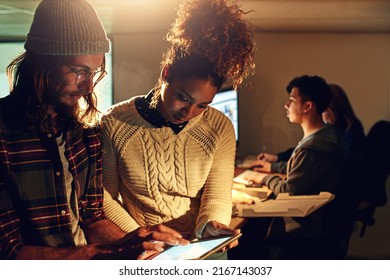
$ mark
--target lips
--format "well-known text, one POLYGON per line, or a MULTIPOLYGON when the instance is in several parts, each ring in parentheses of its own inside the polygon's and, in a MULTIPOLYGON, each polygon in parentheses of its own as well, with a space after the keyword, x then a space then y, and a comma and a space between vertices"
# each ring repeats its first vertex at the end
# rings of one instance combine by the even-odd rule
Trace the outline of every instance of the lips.
POLYGON ((173 116, 174 121, 178 123, 182 123, 186 121, 186 120, 183 116, 175 114, 171 115, 173 116))
POLYGON ((70 97, 74 99, 80 99, 82 96, 82 94, 71 94, 70 97))

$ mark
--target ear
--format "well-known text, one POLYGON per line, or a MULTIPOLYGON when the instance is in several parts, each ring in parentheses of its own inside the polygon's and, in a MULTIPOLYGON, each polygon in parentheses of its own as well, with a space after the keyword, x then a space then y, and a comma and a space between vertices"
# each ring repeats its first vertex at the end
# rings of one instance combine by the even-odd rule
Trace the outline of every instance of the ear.
POLYGON ((161 77, 164 81, 168 81, 170 74, 169 68, 166 64, 166 66, 164 66, 161 72, 161 77))
POLYGON ((303 112, 306 113, 310 111, 311 109, 312 111, 313 105, 312 101, 306 101, 304 104, 303 108, 303 112))

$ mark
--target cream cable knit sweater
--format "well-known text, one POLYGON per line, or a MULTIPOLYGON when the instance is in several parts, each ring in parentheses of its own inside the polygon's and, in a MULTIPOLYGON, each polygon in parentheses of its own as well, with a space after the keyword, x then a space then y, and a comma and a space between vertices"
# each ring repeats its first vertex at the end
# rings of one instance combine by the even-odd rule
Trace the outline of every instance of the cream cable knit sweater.
POLYGON ((101 120, 103 151, 103 180, 105 188, 104 210, 107 216, 121 227, 124 231, 131 231, 141 226, 153 225, 163 223, 181 232, 190 232, 199 237, 207 221, 214 220, 229 226, 232 211, 231 192, 236 145, 233 127, 229 119, 216 109, 209 107, 200 115, 192 119, 180 133, 176 134, 168 127, 156 128, 143 119, 135 109, 134 98, 114 105, 111 109, 101 120))

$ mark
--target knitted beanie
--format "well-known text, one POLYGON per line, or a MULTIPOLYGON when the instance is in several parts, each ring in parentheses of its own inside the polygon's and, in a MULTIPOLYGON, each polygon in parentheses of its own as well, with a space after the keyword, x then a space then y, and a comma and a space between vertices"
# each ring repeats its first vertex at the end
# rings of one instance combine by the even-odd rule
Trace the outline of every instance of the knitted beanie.
POLYGON ((94 8, 86 0, 43 0, 36 9, 31 27, 24 45, 26 51, 38 54, 55 55, 69 55, 100 54, 109 52, 109 42, 102 24, 94 8))

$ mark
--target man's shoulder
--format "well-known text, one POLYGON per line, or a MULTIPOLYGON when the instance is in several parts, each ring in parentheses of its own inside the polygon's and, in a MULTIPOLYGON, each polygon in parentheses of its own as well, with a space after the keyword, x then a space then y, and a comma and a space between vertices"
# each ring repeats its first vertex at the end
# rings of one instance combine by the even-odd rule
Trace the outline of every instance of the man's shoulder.
POLYGON ((5 97, 0 98, 0 119, 1 123, 6 125, 10 130, 23 130, 27 128, 29 124, 29 120, 27 119, 27 115, 25 107, 15 95, 11 94, 5 97))
POLYGON ((322 128, 316 132, 302 140, 296 148, 301 150, 304 149, 315 151, 324 152, 337 152, 341 150, 342 146, 342 138, 339 132, 331 125, 327 125, 322 128))
POLYGON ((11 95, 10 95, 0 98, 0 111, 4 111, 6 109, 11 107, 15 107, 16 102, 14 100, 15 98, 11 95))

